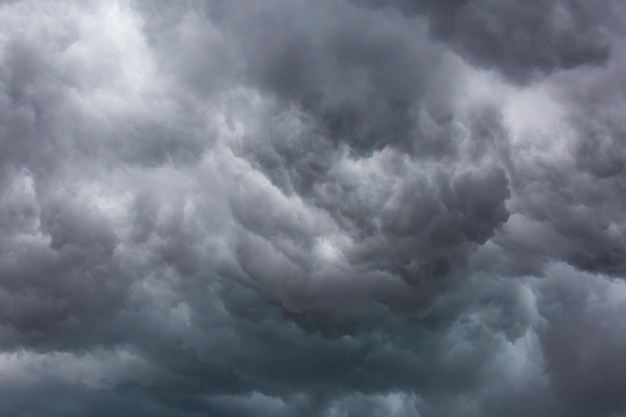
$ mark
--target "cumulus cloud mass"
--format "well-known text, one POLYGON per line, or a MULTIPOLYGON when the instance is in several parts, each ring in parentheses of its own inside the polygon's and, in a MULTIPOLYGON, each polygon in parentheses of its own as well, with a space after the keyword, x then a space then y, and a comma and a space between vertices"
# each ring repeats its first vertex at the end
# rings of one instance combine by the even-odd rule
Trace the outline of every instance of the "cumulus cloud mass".
POLYGON ((626 417, 626 33, 626 3, 616 0, 5 0, 0 1, 0 415, 11 417, 207 416, 400 417, 626 417))

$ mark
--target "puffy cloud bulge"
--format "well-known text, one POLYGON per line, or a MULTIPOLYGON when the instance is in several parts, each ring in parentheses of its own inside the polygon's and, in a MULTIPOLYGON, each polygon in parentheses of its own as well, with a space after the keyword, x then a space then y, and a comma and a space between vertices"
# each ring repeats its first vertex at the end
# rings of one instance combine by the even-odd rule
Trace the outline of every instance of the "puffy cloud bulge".
POLYGON ((312 417, 567 416, 626 416, 626 331, 626 264, 625 89, 626 50, 623 31, 626 6, 611 0, 454 1, 408 0, 194 0, 175 2, 155 0, 7 0, 0 2, 0 414, 10 416, 308 416, 312 417))

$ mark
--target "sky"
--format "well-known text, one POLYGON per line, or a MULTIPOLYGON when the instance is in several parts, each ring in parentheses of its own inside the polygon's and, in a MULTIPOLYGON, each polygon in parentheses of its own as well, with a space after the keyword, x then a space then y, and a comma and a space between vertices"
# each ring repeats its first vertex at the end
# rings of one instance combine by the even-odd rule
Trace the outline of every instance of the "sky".
POLYGON ((1 0, 0 5, 0 415, 11 417, 257 417, 625 417, 626 405, 626 2, 611 0, 1 0))

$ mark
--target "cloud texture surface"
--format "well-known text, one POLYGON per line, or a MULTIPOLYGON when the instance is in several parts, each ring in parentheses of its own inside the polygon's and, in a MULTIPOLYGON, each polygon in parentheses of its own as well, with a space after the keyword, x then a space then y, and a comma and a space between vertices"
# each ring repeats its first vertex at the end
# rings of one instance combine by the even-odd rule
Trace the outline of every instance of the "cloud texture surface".
POLYGON ((0 415, 25 417, 132 416, 486 417, 517 416, 626 416, 626 170, 625 4, 610 0, 458 0, 192 0, 176 2, 157 0, 7 0, 0 2, 0 415))

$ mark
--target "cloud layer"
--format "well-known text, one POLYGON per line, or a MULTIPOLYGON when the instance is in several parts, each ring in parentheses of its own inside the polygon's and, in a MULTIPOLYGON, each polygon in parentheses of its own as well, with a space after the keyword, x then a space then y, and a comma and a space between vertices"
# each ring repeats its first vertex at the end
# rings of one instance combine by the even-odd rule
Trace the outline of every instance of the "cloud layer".
POLYGON ((624 316, 626 312, 626 192, 624 131, 626 50, 622 31, 626 9, 618 1, 536 0, 528 2, 480 0, 448 1, 306 0, 223 1, 25 0, 0 2, 0 414, 10 416, 371 416, 411 417, 468 416, 626 416, 626 376, 624 316))

